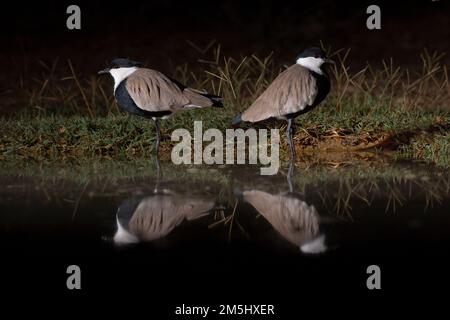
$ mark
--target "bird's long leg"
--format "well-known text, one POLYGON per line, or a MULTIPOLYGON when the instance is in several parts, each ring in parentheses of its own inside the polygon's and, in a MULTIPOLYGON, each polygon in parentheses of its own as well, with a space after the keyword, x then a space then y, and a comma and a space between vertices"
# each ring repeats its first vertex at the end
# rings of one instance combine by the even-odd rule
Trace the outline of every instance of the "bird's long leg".
POLYGON ((288 141, 289 146, 290 148, 291 156, 291 160, 295 160, 296 156, 295 147, 293 141, 293 137, 294 129, 293 120, 294 119, 290 118, 288 120, 288 125, 286 130, 286 134, 288 141))
POLYGON ((154 118, 156 133, 157 137, 156 144, 156 156, 158 159, 159 155, 159 148, 161 136, 159 123, 159 119, 158 118, 154 118))

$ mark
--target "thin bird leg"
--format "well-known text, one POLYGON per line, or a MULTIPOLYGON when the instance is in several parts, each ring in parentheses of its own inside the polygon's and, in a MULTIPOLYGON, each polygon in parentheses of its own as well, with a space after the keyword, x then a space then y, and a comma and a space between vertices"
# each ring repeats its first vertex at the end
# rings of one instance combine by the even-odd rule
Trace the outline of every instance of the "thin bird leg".
POLYGON ((288 121, 288 125, 286 130, 286 134, 288 141, 289 146, 290 148, 291 156, 291 160, 295 160, 296 156, 295 147, 293 141, 293 136, 294 130, 293 119, 289 118, 288 121))
POLYGON ((157 138, 156 145, 156 156, 158 159, 159 155, 159 148, 161 136, 159 123, 159 119, 157 118, 154 119, 155 125, 157 138))

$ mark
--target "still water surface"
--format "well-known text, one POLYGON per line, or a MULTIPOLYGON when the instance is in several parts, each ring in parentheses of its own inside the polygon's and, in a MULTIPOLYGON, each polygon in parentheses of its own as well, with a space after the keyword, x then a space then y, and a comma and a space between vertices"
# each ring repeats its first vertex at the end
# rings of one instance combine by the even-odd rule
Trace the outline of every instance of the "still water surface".
POLYGON ((450 248, 450 175, 447 171, 417 163, 391 163, 377 167, 363 166, 297 168, 290 179, 285 171, 275 176, 260 176, 258 168, 223 167, 219 169, 170 167, 163 164, 159 175, 144 166, 118 175, 113 168, 84 170, 75 166, 21 170, 2 170, 0 192, 1 246, 5 263, 3 273, 10 275, 9 286, 16 288, 29 282, 55 292, 65 289, 66 265, 78 264, 83 271, 83 288, 91 292, 103 293, 117 290, 145 290, 149 295, 158 293, 159 308, 168 313, 171 305, 163 302, 231 298, 226 292, 232 291, 234 297, 263 297, 273 303, 291 300, 288 288, 325 292, 332 290, 358 292, 366 290, 366 267, 374 263, 383 269, 383 290, 408 290, 421 287, 434 288, 436 281, 447 282, 446 271, 450 248), (30 276, 28 271, 30 266, 44 276, 30 276), (195 295, 194 288, 201 290, 195 295))

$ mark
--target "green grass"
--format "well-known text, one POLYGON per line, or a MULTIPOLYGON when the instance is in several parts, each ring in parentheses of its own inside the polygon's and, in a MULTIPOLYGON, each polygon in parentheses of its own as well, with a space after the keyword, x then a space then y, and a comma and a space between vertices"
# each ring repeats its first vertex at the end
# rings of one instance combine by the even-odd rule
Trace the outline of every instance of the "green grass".
MULTIPOLYGON (((418 159, 429 160, 444 166, 448 165, 449 150, 449 133, 450 119, 443 111, 405 110, 397 109, 391 112, 388 108, 379 107, 375 110, 368 109, 364 111, 350 107, 343 107, 339 113, 325 105, 298 119, 296 142, 299 147, 309 148, 320 152, 330 148, 340 151, 355 151, 359 147, 370 147, 373 152, 378 149, 395 150, 397 154, 418 159)), ((0 155, 4 157, 17 156, 52 159, 77 157, 94 158, 99 156, 110 157, 117 159, 146 158, 151 154, 155 141, 154 126, 152 122, 135 116, 122 115, 89 119, 83 116, 51 116, 30 118, 0 119, 0 155)), ((216 110, 197 111, 178 115, 162 123, 163 140, 161 147, 163 158, 168 158, 173 144, 170 140, 170 133, 177 128, 186 128, 193 131, 193 120, 203 120, 203 130, 210 128, 217 128, 223 131, 229 127, 230 110, 216 110)), ((284 145, 283 152, 288 149, 284 145)))
POLYGON ((443 132, 436 135, 431 139, 423 136, 411 142, 410 144, 402 146, 401 153, 403 156, 412 158, 417 159, 425 160, 429 162, 434 163, 441 167, 448 168, 450 167, 450 132, 443 132))
MULTIPOLYGON (((447 66, 440 63, 441 56, 424 51, 420 56, 418 70, 396 67, 392 60, 382 62, 382 67, 377 69, 368 65, 358 70, 351 69, 347 63, 351 51, 339 50, 335 52, 328 50, 330 56, 339 63, 330 72, 332 83, 332 92, 320 106, 311 112, 298 118, 295 140, 300 156, 303 152, 342 151, 350 152, 371 151, 395 151, 395 157, 404 157, 429 161, 449 168, 450 94, 447 66)), ((18 156, 45 159, 110 157, 116 159, 136 159, 148 157, 153 148, 155 139, 153 122, 136 117, 123 115, 112 97, 112 86, 109 80, 94 75, 88 79, 78 79, 75 68, 69 60, 65 66, 56 61, 51 63, 42 63, 43 72, 41 76, 20 81, 17 90, 17 102, 21 107, 13 117, 0 117, 0 157, 5 158, 18 156)), ((236 114, 245 110, 285 66, 276 62, 273 56, 262 58, 254 56, 235 58, 222 56, 219 46, 213 52, 200 57, 198 66, 184 65, 176 68, 172 76, 193 87, 206 90, 223 96, 225 108, 191 111, 176 115, 162 124, 164 139, 161 148, 162 158, 169 158, 171 148, 170 135, 175 128, 185 128, 192 130, 194 120, 203 120, 203 129, 216 128, 223 131, 230 127, 230 121, 236 114)), ((270 122, 259 126, 280 127, 283 131, 286 124, 270 122)), ((285 145, 280 151, 284 156, 287 149, 285 145)))

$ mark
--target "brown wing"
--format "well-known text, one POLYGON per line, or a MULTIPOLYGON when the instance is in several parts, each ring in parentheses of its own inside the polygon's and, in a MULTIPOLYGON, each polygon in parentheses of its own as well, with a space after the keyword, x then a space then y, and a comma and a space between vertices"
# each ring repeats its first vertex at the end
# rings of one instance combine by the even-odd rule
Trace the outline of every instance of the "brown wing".
POLYGON ((160 72, 150 69, 140 68, 128 77, 126 81, 126 88, 131 97, 138 107, 147 111, 163 111, 168 110, 174 112, 184 108, 192 106, 203 107, 207 107, 212 105, 211 100, 189 88, 184 87, 169 78, 160 72))
POLYGON ((316 80, 307 69, 297 64, 294 64, 280 74, 242 115, 242 120, 252 122, 258 122, 273 117, 282 117, 288 114, 297 112, 305 109, 308 105, 312 105, 317 94, 317 84, 316 80))
POLYGON ((214 202, 208 199, 196 198, 192 198, 187 196, 173 195, 158 195, 145 198, 140 202, 129 222, 129 227, 132 234, 136 235, 139 239, 148 240, 152 240, 161 238, 167 235, 185 219, 189 220, 193 220, 207 214, 214 206, 214 202))
POLYGON ((281 235, 294 244, 300 245, 312 239, 319 232, 319 224, 317 211, 314 206, 310 206, 305 202, 293 197, 278 195, 274 195, 258 190, 252 190, 243 192, 245 201, 251 204, 281 235))

